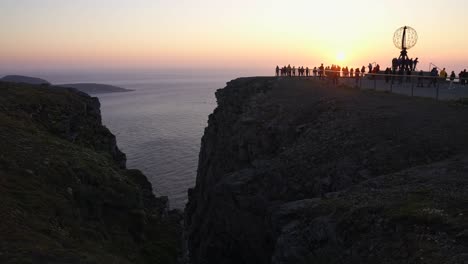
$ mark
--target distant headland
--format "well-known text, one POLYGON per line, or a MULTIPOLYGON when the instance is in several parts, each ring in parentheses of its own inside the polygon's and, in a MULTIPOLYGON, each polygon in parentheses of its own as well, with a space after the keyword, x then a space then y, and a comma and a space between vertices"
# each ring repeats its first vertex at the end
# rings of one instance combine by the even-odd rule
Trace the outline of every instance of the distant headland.
POLYGON ((50 85, 50 84, 51 83, 46 80, 40 78, 27 76, 17 75, 8 75, 1 78, 0 77, 0 81, 7 82, 21 83, 37 85, 45 84, 50 85))
POLYGON ((111 85, 95 83, 83 83, 61 84, 52 84, 48 81, 44 79, 40 78, 27 76, 17 75, 7 75, 0 79, 0 81, 6 82, 21 83, 37 85, 43 85, 52 86, 50 85, 61 87, 73 88, 85 93, 92 94, 112 93, 119 92, 129 92, 134 90, 128 89, 111 85))
POLYGON ((128 89, 110 85, 105 84, 91 83, 76 83, 72 84, 60 84, 55 86, 74 88, 83 92, 91 94, 110 93, 121 92, 125 92, 134 91, 129 89, 128 89))

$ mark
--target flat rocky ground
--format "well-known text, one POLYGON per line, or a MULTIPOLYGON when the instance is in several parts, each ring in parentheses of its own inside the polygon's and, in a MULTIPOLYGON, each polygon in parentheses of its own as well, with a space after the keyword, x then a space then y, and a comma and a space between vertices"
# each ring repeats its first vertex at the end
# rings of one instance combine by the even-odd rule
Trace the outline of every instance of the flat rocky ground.
MULTIPOLYGON (((440 81, 433 85, 429 84, 430 80, 423 80, 423 87, 417 87, 417 77, 409 80, 404 79, 401 82, 396 80, 392 83, 391 81, 387 82, 383 80, 375 80, 368 78, 362 78, 358 86, 362 89, 374 89, 378 91, 390 91, 398 94, 418 96, 420 97, 437 98, 441 100, 453 100, 468 97, 468 85, 460 85, 457 81, 452 84, 448 81, 440 81)), ((356 84, 355 79, 351 78, 341 78, 339 83, 353 86, 356 84)))

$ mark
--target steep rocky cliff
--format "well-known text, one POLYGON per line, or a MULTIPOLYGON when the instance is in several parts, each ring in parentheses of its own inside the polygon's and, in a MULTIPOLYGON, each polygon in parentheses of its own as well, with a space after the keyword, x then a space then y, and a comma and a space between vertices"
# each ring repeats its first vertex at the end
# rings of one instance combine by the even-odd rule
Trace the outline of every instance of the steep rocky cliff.
POLYGON ((468 107, 454 103, 408 97, 385 93, 355 90, 343 86, 334 88, 316 80, 272 78, 241 78, 228 83, 225 88, 217 91, 218 106, 209 118, 209 123, 202 140, 196 186, 189 191, 189 202, 186 208, 186 230, 192 263, 459 263, 468 263, 468 154, 468 107))
POLYGON ((168 210, 167 198, 153 196, 151 185, 139 170, 125 170, 125 155, 118 149, 114 135, 101 124, 100 106, 98 100, 76 90, 0 82, 0 263, 175 263, 180 252, 181 218, 180 214, 168 210))

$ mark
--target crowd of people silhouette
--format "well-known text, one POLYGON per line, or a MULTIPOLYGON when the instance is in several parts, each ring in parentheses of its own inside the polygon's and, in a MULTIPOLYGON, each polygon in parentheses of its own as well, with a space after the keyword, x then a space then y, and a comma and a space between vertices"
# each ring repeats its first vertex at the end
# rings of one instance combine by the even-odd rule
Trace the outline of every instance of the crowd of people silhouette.
MULTIPOLYGON (((467 83, 468 77, 468 73, 466 69, 464 69, 464 70, 460 72, 458 76, 459 76, 460 84, 462 85, 466 85, 467 83)), ((452 78, 452 74, 455 75, 453 71, 452 72, 452 73, 450 77, 451 78, 452 78)))
MULTIPOLYGON (((316 66, 312 68, 302 66, 298 67, 292 66, 289 64, 280 68, 279 66, 276 66, 275 71, 276 76, 287 76, 291 77, 295 76, 318 77, 318 78, 329 77, 362 77, 366 73, 366 69, 365 65, 360 68, 350 68, 347 66, 342 68, 338 65, 327 66, 325 67, 322 62, 321 66, 316 66)), ((378 64, 374 67, 372 67, 372 64, 369 64, 367 73, 379 73, 380 69, 380 65, 378 64)))
MULTIPOLYGON (((432 77, 429 85, 437 83, 437 79, 449 80, 452 84, 457 76, 453 70, 449 76, 445 68, 444 68, 439 72, 437 67, 435 67, 429 72, 419 71, 415 70, 418 63, 418 58, 414 59, 410 59, 406 62, 399 62, 397 58, 392 61, 392 67, 388 67, 382 72, 379 64, 375 64, 375 68, 371 62, 366 68, 365 66, 353 68, 354 67, 341 67, 338 65, 324 66, 323 63, 319 66, 309 67, 300 66, 298 67, 289 65, 281 67, 276 66, 275 71, 275 75, 278 77, 282 76, 291 77, 299 76, 310 77, 316 77, 320 79, 327 78, 331 79, 335 84, 335 80, 340 77, 351 78, 355 78, 357 79, 367 74, 371 74, 380 75, 378 74, 389 75, 384 77, 385 81, 388 82, 391 80, 390 76, 394 75, 403 76, 397 80, 402 82, 405 75, 408 82, 411 80, 411 76, 418 76, 418 85, 423 86, 422 81, 424 78, 432 77), (403 63, 404 67, 399 67, 399 63, 403 63)), ((468 84, 468 71, 465 69, 458 74, 459 84, 464 85, 468 84)))
POLYGON ((418 62, 418 58, 413 59, 413 58, 408 59, 406 58, 393 58, 392 61, 392 69, 395 70, 400 69, 404 71, 416 71, 416 68, 419 61, 418 62))

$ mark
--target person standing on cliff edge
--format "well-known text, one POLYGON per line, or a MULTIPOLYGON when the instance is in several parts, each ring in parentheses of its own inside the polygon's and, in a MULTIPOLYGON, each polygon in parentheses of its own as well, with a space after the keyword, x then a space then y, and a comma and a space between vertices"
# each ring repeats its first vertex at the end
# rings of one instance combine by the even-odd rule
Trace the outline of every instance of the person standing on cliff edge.
POLYGON ((449 88, 447 89, 452 89, 453 83, 455 79, 456 76, 454 71, 452 71, 450 75, 450 81, 449 88))
POLYGON ((413 62, 413 71, 416 71, 416 69, 418 62, 418 57, 416 57, 413 62))
POLYGON ((360 70, 361 69, 357 68, 355 70, 355 83, 356 87, 359 87, 360 74, 360 70))
POLYGON ((324 71, 324 69, 323 62, 319 68, 318 75, 319 73, 319 79, 322 79, 324 71))

